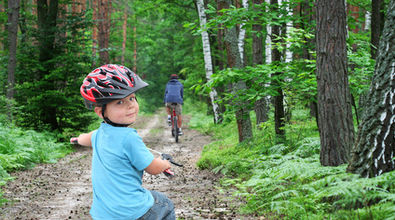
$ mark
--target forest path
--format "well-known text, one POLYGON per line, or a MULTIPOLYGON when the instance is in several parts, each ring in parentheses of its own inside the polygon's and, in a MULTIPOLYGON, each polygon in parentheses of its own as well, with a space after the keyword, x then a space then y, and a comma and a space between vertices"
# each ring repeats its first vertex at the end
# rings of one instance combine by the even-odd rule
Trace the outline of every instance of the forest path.
MULTIPOLYGON (((217 187, 218 176, 204 170, 199 170, 196 166, 196 162, 199 158, 204 145, 210 143, 210 137, 193 130, 188 129, 187 125, 183 127, 184 135, 180 137, 179 143, 175 143, 170 134, 170 129, 166 123, 164 110, 153 116, 139 116, 134 126, 149 148, 172 155, 176 162, 183 164, 182 168, 173 165, 172 169, 176 176, 170 179, 161 174, 156 176, 144 174, 143 185, 148 189, 165 193, 174 203, 177 219, 247 219, 250 217, 236 215, 236 210, 240 202, 228 193, 219 194, 217 187)), ((89 212, 92 199, 92 192, 90 179, 91 159, 91 148, 77 146, 75 152, 61 159, 55 164, 46 164, 38 165, 33 169, 12 174, 16 179, 3 187, 4 197, 10 200, 6 206, 0 207, 0 219, 91 219, 89 212)), ((189 117, 185 116, 183 121, 188 121, 189 117)))

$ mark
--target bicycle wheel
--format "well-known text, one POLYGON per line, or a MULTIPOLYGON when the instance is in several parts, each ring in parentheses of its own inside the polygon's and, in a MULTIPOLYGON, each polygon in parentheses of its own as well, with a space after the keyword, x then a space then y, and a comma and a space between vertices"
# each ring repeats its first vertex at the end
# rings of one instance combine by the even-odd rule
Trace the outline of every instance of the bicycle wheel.
POLYGON ((178 119, 176 115, 174 118, 174 132, 175 136, 174 134, 175 140, 178 144, 178 128, 177 121, 178 119))
POLYGON ((171 119, 171 127, 172 125, 171 129, 171 133, 172 137, 175 137, 175 131, 174 120, 174 116, 172 116, 171 119))

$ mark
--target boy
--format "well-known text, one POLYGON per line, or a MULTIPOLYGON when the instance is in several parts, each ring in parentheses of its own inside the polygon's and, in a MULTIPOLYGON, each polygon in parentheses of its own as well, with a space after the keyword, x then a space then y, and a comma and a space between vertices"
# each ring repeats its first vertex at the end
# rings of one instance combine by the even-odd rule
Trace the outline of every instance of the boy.
POLYGON ((93 70, 84 80, 80 90, 88 108, 94 107, 95 113, 104 120, 99 129, 89 133, 81 134, 78 138, 74 138, 70 140, 84 146, 92 146, 93 150, 92 165, 92 175, 93 201, 90 213, 93 219, 175 219, 174 204, 164 195, 155 191, 150 191, 142 187, 142 179, 143 171, 156 175, 171 167, 169 161, 158 158, 154 158, 145 145, 135 129, 127 127, 136 120, 139 109, 135 92, 149 85, 129 69, 123 66, 108 64, 93 70))

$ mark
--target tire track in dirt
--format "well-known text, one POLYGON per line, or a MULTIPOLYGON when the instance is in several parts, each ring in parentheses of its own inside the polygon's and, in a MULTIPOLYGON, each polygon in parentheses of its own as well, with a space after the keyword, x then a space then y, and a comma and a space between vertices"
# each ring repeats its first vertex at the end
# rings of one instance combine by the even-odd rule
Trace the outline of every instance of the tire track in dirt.
MULTIPOLYGON (((250 219, 245 216, 238 216, 235 212, 240 202, 228 193, 219 194, 216 185, 219 177, 207 171, 198 170, 195 162, 199 159, 203 146, 211 141, 210 137, 203 135, 196 131, 190 130, 187 126, 183 126, 184 135, 180 137, 179 143, 175 143, 174 138, 171 137, 170 130, 166 123, 166 116, 163 109, 160 113, 153 116, 140 116, 134 125, 148 147, 164 153, 169 153, 178 162, 184 164, 183 168, 173 166, 172 170, 176 173, 175 177, 169 179, 163 175, 154 175, 144 174, 143 183, 144 187, 165 193, 175 204, 177 219, 250 219)), ((4 197, 10 201, 0 208, 0 219, 91 219, 89 211, 92 200, 92 194, 90 174, 92 148, 77 146, 76 151, 59 160, 57 164, 41 164, 32 169, 11 174, 16 179, 2 187, 4 197)), ((183 121, 188 121, 187 115, 183 121)))

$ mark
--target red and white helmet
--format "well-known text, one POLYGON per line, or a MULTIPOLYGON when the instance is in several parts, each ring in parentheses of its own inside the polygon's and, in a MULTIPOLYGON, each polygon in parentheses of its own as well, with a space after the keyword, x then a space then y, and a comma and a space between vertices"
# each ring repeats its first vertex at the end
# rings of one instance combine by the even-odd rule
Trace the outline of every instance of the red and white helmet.
POLYGON ((143 88, 149 85, 142 80, 139 76, 126 67, 124 66, 112 64, 106 64, 94 70, 86 76, 80 88, 80 92, 86 102, 88 108, 92 108, 92 103, 95 103, 100 106, 108 103, 114 100, 122 99, 137 91, 142 88, 143 88))

